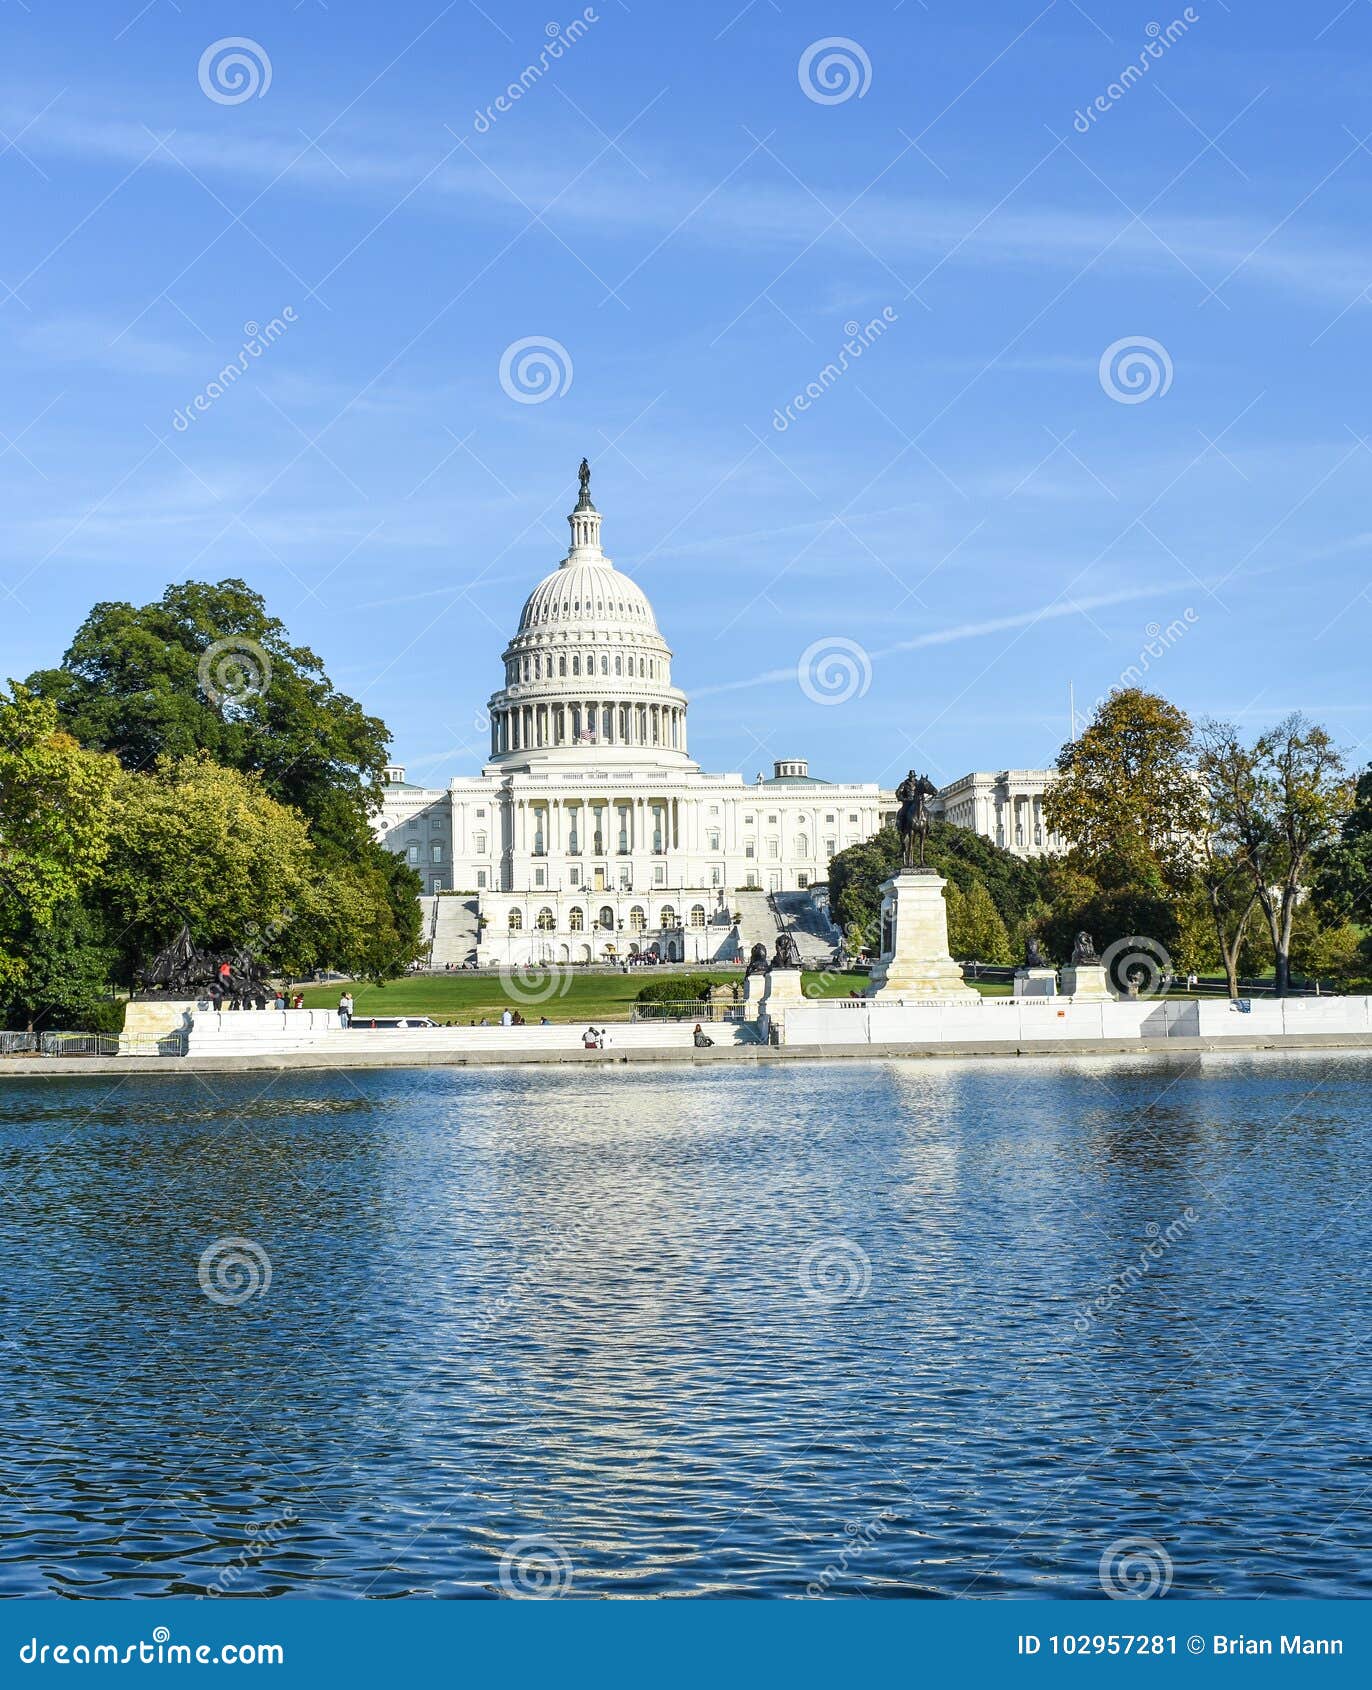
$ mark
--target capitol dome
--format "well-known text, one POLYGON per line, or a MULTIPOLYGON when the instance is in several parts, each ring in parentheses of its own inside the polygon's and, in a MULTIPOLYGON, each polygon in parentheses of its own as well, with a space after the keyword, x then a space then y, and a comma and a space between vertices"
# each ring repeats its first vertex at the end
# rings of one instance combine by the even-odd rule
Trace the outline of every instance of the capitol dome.
POLYGON ((671 685, 671 655, 644 591, 604 555, 600 541, 601 515, 589 498, 589 466, 582 460, 580 498, 568 518, 572 537, 567 557, 534 588, 523 606, 517 631, 504 652, 505 684, 490 700, 492 767, 534 768, 594 764, 598 767, 694 768, 686 753, 686 696, 671 685))

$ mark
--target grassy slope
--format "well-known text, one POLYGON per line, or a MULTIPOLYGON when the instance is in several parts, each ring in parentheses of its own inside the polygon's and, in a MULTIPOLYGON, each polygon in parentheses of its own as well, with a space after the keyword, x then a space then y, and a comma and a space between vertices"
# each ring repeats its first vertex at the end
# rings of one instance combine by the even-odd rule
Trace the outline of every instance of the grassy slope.
MULTIPOLYGON (((526 1018, 535 1021, 544 1015, 556 1023, 591 1019, 628 1020, 636 994, 645 981, 645 975, 597 974, 563 976, 559 984, 566 987, 542 1003, 505 994, 498 975, 447 974, 410 976, 380 988, 363 985, 354 987, 355 1013, 360 1020, 369 1015, 427 1015, 436 1020, 466 1023, 484 1016, 495 1020, 505 1007, 519 1008, 526 1018)), ((840 997, 858 994, 866 981, 860 976, 804 974, 804 987, 811 996, 840 997)), ((342 987, 338 985, 304 988, 306 1007, 335 1007, 342 987)), ((712 979, 736 983, 741 977, 737 971, 711 974, 712 979)), ((985 988, 990 994, 1006 988, 985 988)))

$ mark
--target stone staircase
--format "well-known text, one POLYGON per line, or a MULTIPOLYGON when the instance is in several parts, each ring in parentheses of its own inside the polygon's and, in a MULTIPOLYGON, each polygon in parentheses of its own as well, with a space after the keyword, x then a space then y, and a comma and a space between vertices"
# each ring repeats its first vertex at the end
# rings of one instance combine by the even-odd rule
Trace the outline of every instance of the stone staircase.
POLYGON ((806 891, 772 893, 770 901, 777 925, 785 928, 795 940, 804 968, 823 968, 829 964, 842 936, 806 891))
POLYGON ((738 925, 739 955, 746 960, 755 944, 765 944, 770 957, 781 927, 767 892, 751 889, 735 889, 730 895, 733 910, 740 918, 738 925))
POLYGON ((431 967, 441 971, 450 963, 456 966, 476 960, 479 932, 478 919, 479 899, 446 895, 423 900, 431 908, 426 911, 425 930, 431 941, 431 967))

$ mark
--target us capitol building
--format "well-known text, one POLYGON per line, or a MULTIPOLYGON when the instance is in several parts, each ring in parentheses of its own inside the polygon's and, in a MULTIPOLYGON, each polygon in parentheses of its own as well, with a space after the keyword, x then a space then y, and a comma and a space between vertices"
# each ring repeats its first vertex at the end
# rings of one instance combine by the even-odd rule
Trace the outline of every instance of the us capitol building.
MULTIPOLYGON (((871 783, 835 783, 812 777, 803 758, 777 761, 771 778, 706 773, 688 756, 687 695, 672 684, 671 653, 644 592, 601 551, 601 515, 590 499, 588 467, 583 461, 568 555, 529 595, 504 656, 504 686, 490 698, 491 753, 479 776, 453 778, 441 789, 410 784, 399 764, 388 769, 377 835, 425 877, 426 930, 433 965, 603 961, 651 950, 671 960, 731 959, 788 923, 808 954, 825 953, 837 938, 826 916, 827 863, 838 851, 872 837, 897 808, 894 793, 871 783)), ((1023 856, 1062 848, 1044 829, 1040 803, 1052 770, 970 774, 942 789, 933 809, 1023 856)))

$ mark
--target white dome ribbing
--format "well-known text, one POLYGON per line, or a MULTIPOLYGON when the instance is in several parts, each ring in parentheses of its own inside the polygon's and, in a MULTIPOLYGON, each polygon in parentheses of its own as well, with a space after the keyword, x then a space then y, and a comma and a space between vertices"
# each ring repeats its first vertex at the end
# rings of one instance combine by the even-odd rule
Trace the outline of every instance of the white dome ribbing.
POLYGON ((592 760, 599 766, 692 769, 686 751, 686 696, 670 684, 671 651, 659 631, 651 605, 638 584, 615 568, 600 546, 601 515, 589 498, 589 466, 582 460, 580 499, 570 516, 571 545, 564 561, 537 585, 524 604, 516 634, 504 652, 505 686, 489 700, 492 729, 491 763, 497 766, 565 766, 592 760))

